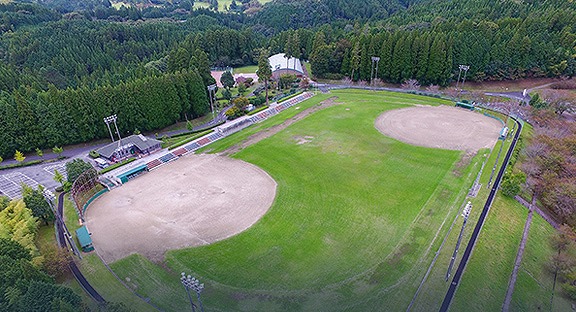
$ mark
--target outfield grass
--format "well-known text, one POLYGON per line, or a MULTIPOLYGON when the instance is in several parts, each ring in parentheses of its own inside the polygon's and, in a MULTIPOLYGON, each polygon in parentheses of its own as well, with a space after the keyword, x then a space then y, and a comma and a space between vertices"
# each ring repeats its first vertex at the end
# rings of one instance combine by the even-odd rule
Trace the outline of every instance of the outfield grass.
MULTIPOLYGON (((463 153, 408 145, 383 136, 374 127, 375 118, 384 111, 412 104, 449 104, 443 100, 394 93, 346 90, 318 96, 299 105, 301 109, 315 105, 330 96, 336 96, 342 104, 318 111, 275 135, 243 150, 233 156, 255 164, 267 171, 278 183, 277 197, 271 210, 250 229, 234 237, 211 245, 168 252, 166 264, 168 271, 138 256, 131 256, 110 265, 123 279, 129 278, 135 289, 144 296, 155 295, 150 300, 164 309, 185 308, 186 298, 177 280, 181 271, 194 274, 207 284, 203 302, 211 310, 237 310, 264 311, 287 310, 369 310, 375 307, 386 310, 406 307, 421 278, 423 264, 427 263, 446 226, 440 227, 455 215, 483 159, 482 155, 460 162, 463 153), (297 137, 312 136, 310 143, 297 144, 297 137), (157 296, 155 289, 162 284, 157 296)), ((239 142, 253 132, 273 126, 299 112, 292 108, 280 115, 216 143, 213 149, 220 150, 239 142)))

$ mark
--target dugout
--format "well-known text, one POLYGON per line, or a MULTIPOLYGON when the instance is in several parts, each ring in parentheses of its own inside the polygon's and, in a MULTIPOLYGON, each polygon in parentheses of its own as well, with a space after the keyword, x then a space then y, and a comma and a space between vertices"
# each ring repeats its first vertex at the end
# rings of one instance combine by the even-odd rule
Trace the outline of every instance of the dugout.
POLYGON ((83 226, 76 230, 76 235, 83 251, 85 252, 89 252, 94 250, 91 237, 86 228, 86 226, 83 226))
POLYGON ((126 183, 129 180, 137 176, 142 173, 146 172, 147 168, 146 163, 142 165, 138 166, 128 171, 118 175, 117 178, 121 180, 122 183, 126 183))
POLYGON ((472 104, 464 102, 456 102, 455 106, 457 107, 466 108, 464 109, 474 110, 475 108, 474 104, 472 102, 472 104))

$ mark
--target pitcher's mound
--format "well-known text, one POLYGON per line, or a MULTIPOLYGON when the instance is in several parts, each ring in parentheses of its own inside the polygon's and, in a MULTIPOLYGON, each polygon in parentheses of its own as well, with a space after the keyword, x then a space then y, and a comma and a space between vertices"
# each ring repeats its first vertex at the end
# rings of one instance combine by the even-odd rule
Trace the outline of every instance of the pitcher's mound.
POLYGON ((493 147, 497 140, 503 126, 500 121, 465 109, 445 106, 416 106, 388 111, 379 116, 375 123, 376 128, 385 135, 410 144, 421 146, 454 150, 476 151, 480 149, 493 147))
POLYGON ((139 253, 154 261, 162 261, 164 253, 168 250, 207 244, 227 238, 245 230, 258 221, 266 212, 273 203, 276 190, 276 182, 263 170, 251 164, 242 161, 215 155, 188 155, 149 173, 143 175, 105 194, 90 205, 86 213, 87 226, 91 232, 94 245, 106 262, 112 262, 134 253, 139 253))

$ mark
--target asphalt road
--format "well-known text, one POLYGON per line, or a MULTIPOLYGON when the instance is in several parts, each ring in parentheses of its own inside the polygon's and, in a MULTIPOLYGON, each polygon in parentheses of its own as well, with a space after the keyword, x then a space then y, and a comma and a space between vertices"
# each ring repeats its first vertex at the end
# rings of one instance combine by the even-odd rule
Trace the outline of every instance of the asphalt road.
POLYGON ((518 128, 516 132, 511 145, 508 150, 502 166, 499 171, 491 190, 472 235, 461 260, 444 299, 440 311, 443 312, 448 311, 449 307, 454 296, 472 252, 481 230, 486 219, 490 208, 499 187, 501 180, 516 144, 522 129, 522 126, 520 122, 516 121, 518 128))

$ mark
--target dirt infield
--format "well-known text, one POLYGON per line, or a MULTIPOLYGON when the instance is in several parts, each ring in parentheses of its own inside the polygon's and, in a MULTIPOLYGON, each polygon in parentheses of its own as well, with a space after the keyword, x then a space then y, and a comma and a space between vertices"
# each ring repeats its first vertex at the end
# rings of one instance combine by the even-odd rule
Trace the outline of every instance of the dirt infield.
POLYGON ((380 115, 375 122, 375 127, 385 135, 410 144, 428 147, 456 150, 476 151, 482 148, 492 148, 496 142, 503 125, 500 121, 471 111, 459 108, 446 106, 416 106, 388 111, 380 115))
POLYGON ((134 253, 139 253, 156 262, 162 261, 164 254, 167 250, 207 244, 232 236, 247 229, 261 218, 273 203, 276 191, 276 183, 266 172, 255 166, 242 161, 215 155, 189 155, 142 176, 98 198, 86 211, 87 226, 91 233, 95 248, 108 264, 134 253))

